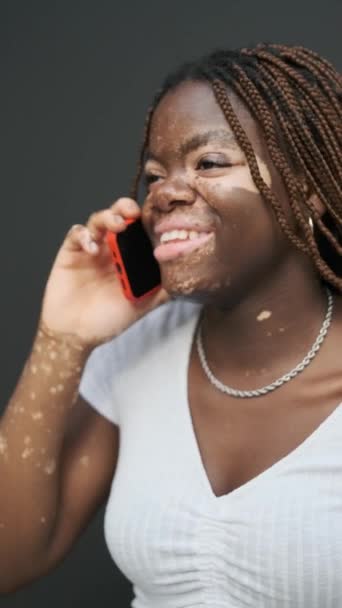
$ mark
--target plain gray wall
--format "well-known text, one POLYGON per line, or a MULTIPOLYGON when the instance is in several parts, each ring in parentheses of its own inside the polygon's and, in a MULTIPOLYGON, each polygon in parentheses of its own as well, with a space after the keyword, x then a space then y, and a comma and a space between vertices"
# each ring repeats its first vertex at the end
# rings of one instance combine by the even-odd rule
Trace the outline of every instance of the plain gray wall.
MULTIPOLYGON (((323 54, 341 70, 341 50, 342 0, 289 0, 282 2, 275 0, 211 0, 123 2, 55 1, 0 0, 1 90, 0 100, 1 198, 1 316, 1 410, 10 396, 30 347, 38 316, 43 289, 54 257, 66 231, 73 223, 83 223, 91 212, 107 205, 112 199, 128 193, 131 178, 134 173, 145 113, 154 92, 167 72, 182 62, 219 46, 237 46, 266 41, 302 44, 323 54)), ((132 593, 130 585, 117 570, 111 560, 103 542, 103 508, 64 563, 48 576, 12 596, 0 599, 1 607, 44 607, 128 607, 132 593)))

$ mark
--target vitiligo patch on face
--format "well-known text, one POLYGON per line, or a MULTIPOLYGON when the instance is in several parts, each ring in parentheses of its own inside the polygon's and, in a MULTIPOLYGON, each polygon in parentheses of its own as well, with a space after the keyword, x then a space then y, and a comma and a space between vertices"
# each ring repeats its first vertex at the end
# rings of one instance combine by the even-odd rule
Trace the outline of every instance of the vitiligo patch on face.
POLYGON ((43 413, 40 411, 36 411, 31 413, 31 416, 34 421, 41 420, 43 417, 43 413))
POLYGON ((11 412, 14 414, 20 414, 24 413, 25 409, 21 404, 21 402, 16 402, 12 405, 11 412))
POLYGON ((21 455, 22 459, 26 459, 30 457, 34 452, 35 451, 33 447, 26 447, 23 451, 21 455))
POLYGON ((271 311, 267 310, 262 310, 257 317, 257 320, 260 322, 266 320, 267 320, 271 317, 272 313, 271 311))
POLYGON ((3 434, 0 433, 0 455, 5 455, 7 452, 8 446, 8 442, 6 438, 3 434))
POLYGON ((55 472, 56 468, 56 462, 54 459, 50 459, 45 465, 44 467, 44 471, 47 475, 51 475, 55 472))
POLYGON ((82 466, 87 467, 89 464, 89 456, 87 455, 83 455, 83 456, 79 458, 81 459, 79 461, 82 466))
POLYGON ((47 363, 43 361, 40 366, 40 368, 46 375, 50 375, 52 372, 52 365, 47 363))
MULTIPOLYGON (((200 246, 192 251, 187 255, 178 257, 171 261, 174 267, 167 270, 167 284, 171 284, 171 291, 178 294, 189 295, 198 290, 199 286, 204 288, 203 281, 203 276, 196 274, 196 265, 201 263, 207 258, 213 255, 215 248, 215 242, 214 238, 210 238, 204 245, 200 246), (184 268, 186 277, 183 274, 183 268, 184 268)), ((207 281, 208 277, 206 277, 205 286, 208 290, 210 286, 207 281)))
MULTIPOLYGON (((230 181, 230 187, 232 191, 237 188, 245 190, 247 192, 255 194, 260 194, 260 193, 252 178, 250 171, 246 171, 243 179, 237 174, 235 178, 233 176, 230 181)), ((272 184, 272 179, 271 174, 267 165, 263 159, 256 153, 256 159, 261 178, 269 189, 272 184)), ((201 192, 201 184, 202 178, 200 176, 198 179, 199 185, 199 189, 201 192)), ((207 180, 203 180, 204 185, 207 180)), ((236 229, 236 226, 232 229, 236 229)))

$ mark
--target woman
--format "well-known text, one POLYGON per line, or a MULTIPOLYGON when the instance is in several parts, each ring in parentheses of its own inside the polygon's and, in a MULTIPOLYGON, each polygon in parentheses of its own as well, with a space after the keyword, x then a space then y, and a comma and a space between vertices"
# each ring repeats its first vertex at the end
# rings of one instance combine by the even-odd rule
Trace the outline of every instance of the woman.
POLYGON ((149 113, 133 199, 122 198, 70 230, 56 258, 46 288, 37 335, 30 356, 0 425, 1 485, 5 500, 1 505, 1 590, 5 594, 43 575, 63 559, 100 504, 108 498, 105 520, 106 541, 115 561, 134 585, 136 608, 172 606, 336 607, 342 604, 342 380, 341 357, 342 324, 341 279, 342 172, 341 77, 330 64, 307 49, 274 45, 259 45, 255 48, 216 52, 195 63, 187 64, 166 80, 149 113), (124 231, 125 219, 141 216, 161 268, 162 289, 139 305, 127 302, 113 273, 111 258, 104 237, 107 230, 124 231), (134 202, 142 171, 145 177, 146 193, 142 209, 134 202), (26 515, 17 522, 14 513, 24 503, 26 515))

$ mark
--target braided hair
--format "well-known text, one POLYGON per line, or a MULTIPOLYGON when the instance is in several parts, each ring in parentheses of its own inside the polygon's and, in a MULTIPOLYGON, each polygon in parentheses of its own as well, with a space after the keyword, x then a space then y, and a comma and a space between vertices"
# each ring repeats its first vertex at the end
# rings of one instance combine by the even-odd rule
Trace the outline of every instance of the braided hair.
POLYGON ((151 121, 155 109, 166 93, 185 81, 204 81, 210 85, 217 101, 247 159, 252 178, 264 200, 271 205, 282 231, 293 245, 310 257, 323 281, 342 293, 342 77, 329 62, 311 50, 298 46, 289 46, 274 44, 259 44, 254 47, 231 50, 217 50, 195 62, 183 64, 178 70, 166 78, 161 88, 157 93, 147 114, 137 173, 132 190, 132 197, 136 199, 149 137, 151 121), (280 203, 261 176, 253 148, 234 110, 229 98, 229 90, 234 92, 245 104, 262 129, 271 159, 282 178, 287 192, 291 209, 297 224, 297 230, 290 226, 280 203), (307 188, 318 195, 326 210, 322 218, 308 198, 307 188), (309 227, 308 212, 313 222, 314 231, 309 227))

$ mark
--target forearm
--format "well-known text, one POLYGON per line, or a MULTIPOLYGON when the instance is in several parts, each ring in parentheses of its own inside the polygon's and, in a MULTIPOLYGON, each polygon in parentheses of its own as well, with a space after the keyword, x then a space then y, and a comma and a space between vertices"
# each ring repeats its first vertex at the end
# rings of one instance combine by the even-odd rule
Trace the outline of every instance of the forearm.
POLYGON ((61 457, 66 428, 77 396, 79 383, 83 368, 90 350, 73 335, 55 335, 40 326, 30 355, 27 361, 14 393, 0 422, 0 590, 15 572, 24 572, 28 565, 44 553, 53 535, 59 504, 61 457))

